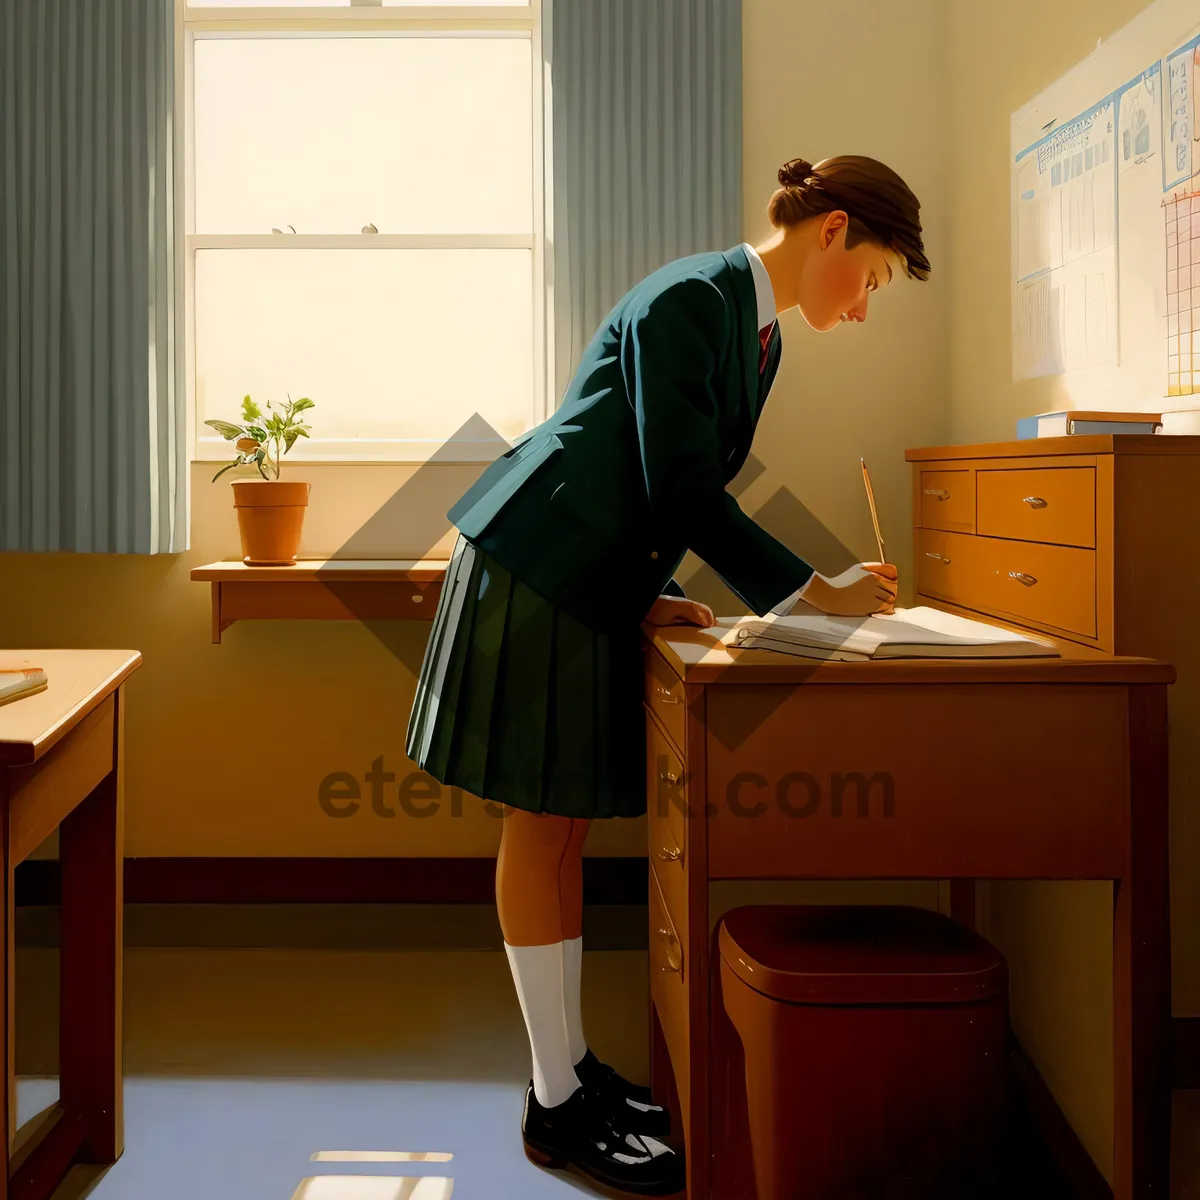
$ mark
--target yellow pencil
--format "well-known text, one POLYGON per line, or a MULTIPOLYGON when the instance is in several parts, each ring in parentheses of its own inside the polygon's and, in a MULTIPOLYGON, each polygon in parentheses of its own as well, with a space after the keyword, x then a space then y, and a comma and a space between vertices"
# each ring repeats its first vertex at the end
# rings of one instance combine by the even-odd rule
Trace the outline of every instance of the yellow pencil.
POLYGON ((876 508, 871 483, 865 462, 860 456, 860 463, 862 467, 864 482, 879 553, 879 560, 881 564, 886 562, 882 537, 880 531, 876 508))

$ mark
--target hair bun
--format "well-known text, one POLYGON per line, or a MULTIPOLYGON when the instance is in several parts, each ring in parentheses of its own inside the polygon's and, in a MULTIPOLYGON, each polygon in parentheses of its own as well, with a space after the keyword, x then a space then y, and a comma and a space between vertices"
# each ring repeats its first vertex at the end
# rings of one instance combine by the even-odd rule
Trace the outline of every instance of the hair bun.
POLYGON ((785 187, 798 187, 803 185, 813 172, 812 164, 802 159, 793 159, 783 165, 778 172, 778 182, 785 187))

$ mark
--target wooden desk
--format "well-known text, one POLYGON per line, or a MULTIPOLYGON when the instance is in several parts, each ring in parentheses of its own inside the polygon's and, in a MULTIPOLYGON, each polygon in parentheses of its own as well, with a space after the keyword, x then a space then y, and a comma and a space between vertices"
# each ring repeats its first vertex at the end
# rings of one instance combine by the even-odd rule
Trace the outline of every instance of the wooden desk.
POLYGON ((122 1061, 123 682, 142 662, 139 652, 124 650, 0 650, 0 664, 24 659, 46 668, 49 685, 44 691, 0 706, 0 798, 3 802, 4 911, 4 986, 1 991, 6 1031, 3 1055, 7 1086, 0 1089, 0 1127, 7 1128, 6 1171, 0 1172, 0 1200, 38 1200, 51 1194, 73 1162, 112 1163, 123 1151, 122 1061), (60 1098, 37 1133, 15 1150, 14 952, 14 868, 57 828, 62 872, 60 1059, 60 1098))
POLYGON ((1114 881, 1115 1197, 1120 1200, 1166 1196, 1170 1121, 1166 693, 1175 669, 1150 659, 1117 658, 1067 641, 1058 645, 1064 657, 1039 660, 824 662, 757 650, 726 650, 709 630, 645 627, 653 1087, 675 1107, 686 1143, 690 1198, 731 1200, 743 1181, 720 1153, 726 1119, 710 1077, 721 999, 709 913, 709 882, 724 879, 1108 879, 1114 881))
POLYGON ((294 566, 250 567, 239 560, 215 562, 191 569, 190 579, 210 582, 212 598, 212 641, 219 644, 223 631, 239 619, 345 619, 349 620, 430 619, 434 617, 448 560, 440 559, 402 560, 319 560, 299 560, 294 566))

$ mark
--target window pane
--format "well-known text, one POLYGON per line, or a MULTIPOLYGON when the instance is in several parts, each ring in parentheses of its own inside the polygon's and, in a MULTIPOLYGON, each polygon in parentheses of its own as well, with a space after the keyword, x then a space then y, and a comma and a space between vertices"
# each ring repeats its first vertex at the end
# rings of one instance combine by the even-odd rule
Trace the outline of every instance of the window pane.
POLYGON ((195 44, 195 212, 197 233, 265 233, 292 225, 297 233, 359 233, 370 221, 382 233, 530 233, 533 221, 532 94, 531 42, 526 37, 440 36, 198 38, 195 44))
POLYGON ((185 0, 188 8, 227 7, 274 8, 307 7, 349 7, 352 0, 185 0))
POLYGON ((248 393, 261 403, 308 396, 317 402, 310 419, 313 439, 394 438, 445 440, 477 412, 502 436, 511 440, 533 424, 533 326, 532 253, 527 249, 272 250, 197 250, 195 280, 196 346, 196 403, 201 418, 236 419, 242 396, 248 393))
MULTIPOLYGON (((349 7, 352 0, 187 0, 188 8, 228 7, 271 8, 329 7, 349 7)), ((383 7, 453 7, 465 5, 469 7, 492 7, 497 6, 528 7, 529 0, 382 0, 383 7)))

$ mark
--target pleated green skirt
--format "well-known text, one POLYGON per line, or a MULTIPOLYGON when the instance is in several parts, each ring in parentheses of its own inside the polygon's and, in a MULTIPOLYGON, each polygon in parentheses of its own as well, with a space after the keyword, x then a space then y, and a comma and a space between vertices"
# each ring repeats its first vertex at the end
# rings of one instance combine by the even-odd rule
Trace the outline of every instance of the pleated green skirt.
POLYGON ((451 557, 426 650, 407 729, 406 753, 421 768, 445 785, 457 786, 485 799, 531 811, 580 818, 638 816, 646 811, 645 725, 642 704, 642 660, 638 627, 616 636, 592 630, 528 587, 460 534, 451 557))

